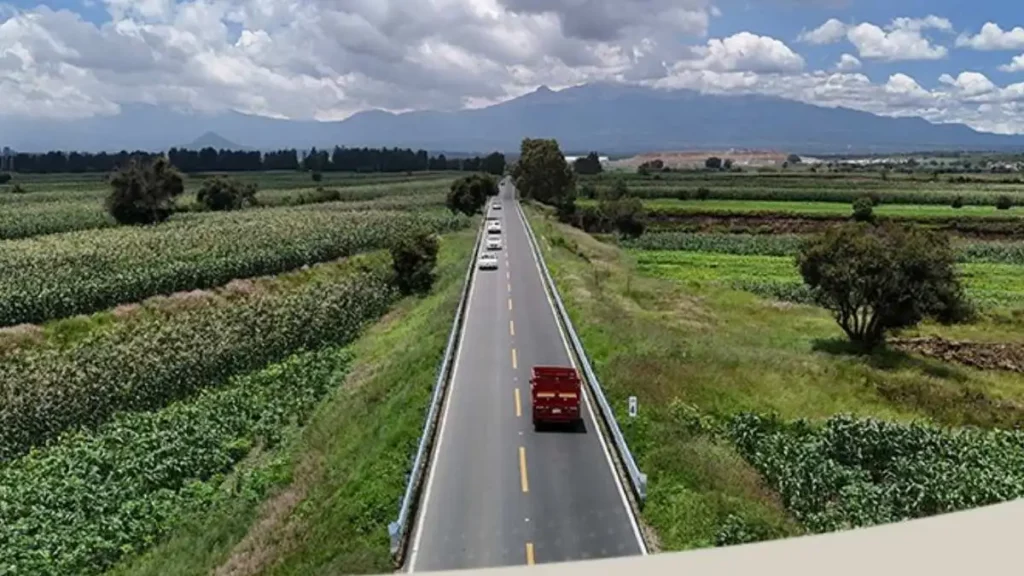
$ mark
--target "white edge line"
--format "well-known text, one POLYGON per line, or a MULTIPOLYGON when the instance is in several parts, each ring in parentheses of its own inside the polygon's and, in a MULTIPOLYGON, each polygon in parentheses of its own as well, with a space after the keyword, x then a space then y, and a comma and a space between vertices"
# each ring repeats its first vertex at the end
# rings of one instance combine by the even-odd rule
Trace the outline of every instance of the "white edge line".
MULTIPOLYGON (((632 508, 626 496, 621 480, 613 462, 601 427, 596 419, 595 412, 589 399, 588 386, 582 387, 584 399, 593 424, 620 497, 624 506, 640 550, 643 557, 649 554, 643 539, 632 508)), ((535 263, 544 292, 567 354, 574 369, 579 370, 574 356, 560 321, 552 298, 539 262, 537 253, 531 247, 530 251, 535 263)), ((516 207, 529 245, 530 239, 524 212, 517 202, 516 207)), ((537 241, 537 251, 541 249, 538 239, 537 241)))
MULTIPOLYGON (((459 341, 453 361, 454 362, 449 380, 449 385, 445 395, 444 406, 437 435, 437 441, 430 453, 430 461, 429 470, 421 507, 417 514, 413 543, 409 558, 408 573, 414 572, 423 528, 423 522, 427 515, 437 463, 440 458, 447 418, 454 394, 462 350, 465 339, 465 331, 460 328, 459 341)), ((475 292, 477 275, 476 262, 478 245, 474 245, 475 249, 473 255, 473 270, 471 274, 469 291, 467 295, 468 300, 462 321, 464 327, 468 322, 475 292)))

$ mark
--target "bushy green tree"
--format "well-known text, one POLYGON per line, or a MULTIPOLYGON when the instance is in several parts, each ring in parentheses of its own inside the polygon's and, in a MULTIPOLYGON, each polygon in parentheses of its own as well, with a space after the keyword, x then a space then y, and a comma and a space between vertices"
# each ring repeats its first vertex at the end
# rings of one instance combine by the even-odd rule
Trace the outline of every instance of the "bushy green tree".
POLYGON ((853 209, 853 219, 859 222, 870 222, 874 221, 873 208, 874 204, 870 198, 866 197, 860 197, 855 200, 852 205, 853 209))
POLYGON ((452 213, 462 212, 467 215, 479 213, 489 198, 498 194, 497 182, 487 174, 473 174, 454 181, 451 185, 446 200, 446 205, 452 213))
POLYGON ((126 165, 113 173, 109 179, 112 190, 105 203, 107 211, 121 224, 141 225, 158 223, 167 219, 174 211, 174 199, 185 191, 181 173, 170 164, 166 157, 158 156, 147 163, 135 158, 131 159, 126 165))
POLYGON ((422 230, 401 236, 390 249, 393 265, 393 282, 402 294, 425 294, 429 292, 435 280, 435 268, 439 246, 437 235, 422 230))
POLYGON ((517 189, 523 198, 530 198, 551 206, 558 206, 575 198, 576 175, 566 162, 556 140, 552 139, 533 139, 527 138, 522 141, 520 157, 513 170, 512 175, 517 189))
POLYGON ((705 162, 705 167, 709 169, 717 170, 722 168, 723 162, 721 158, 717 157, 708 157, 705 162))
POLYGON ((595 152, 590 152, 587 156, 576 159, 573 164, 573 168, 576 173, 582 175, 593 175, 601 173, 603 171, 603 167, 601 164, 599 155, 595 152))
POLYGON ((955 257, 948 238, 938 233, 892 223, 875 226, 864 223, 847 223, 833 228, 807 241, 797 257, 797 264, 804 281, 811 289, 816 301, 831 312, 850 340, 866 351, 883 343, 887 330, 911 327, 929 316, 945 323, 967 319, 973 312, 954 269, 955 257))
POLYGON ((241 182, 235 179, 222 176, 217 176, 204 182, 196 196, 196 201, 208 209, 215 211, 224 211, 235 210, 256 204, 255 196, 257 189, 255 184, 241 182))
POLYGON ((12 177, 11 174, 7 173, 3 172, 5 173, 0 173, 0 185, 5 184, 6 184, 11 181, 12 177))
POLYGON ((500 176, 504 174, 506 169, 506 160, 505 155, 499 152, 493 152, 481 160, 481 170, 486 173, 496 176, 500 176))
POLYGON ((610 224, 616 231, 625 236, 635 238, 643 234, 646 227, 646 214, 640 199, 633 197, 620 197, 613 200, 602 201, 599 206, 604 220, 610 224))
POLYGON ((1010 209, 1013 205, 1013 201, 1011 197, 1007 195, 1000 195, 997 199, 996 204, 996 208, 1000 210, 1006 210, 1010 209))

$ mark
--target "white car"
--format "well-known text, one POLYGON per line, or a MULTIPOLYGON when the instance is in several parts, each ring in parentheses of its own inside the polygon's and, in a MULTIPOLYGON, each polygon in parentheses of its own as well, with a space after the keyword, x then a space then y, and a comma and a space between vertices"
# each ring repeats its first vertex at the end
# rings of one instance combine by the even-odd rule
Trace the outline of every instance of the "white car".
POLYGON ((495 255, 488 253, 481 253, 478 259, 478 269, 487 269, 496 270, 498 267, 498 259, 495 255))
POLYGON ((501 233, 501 225, 500 221, 490 221, 488 224, 487 231, 490 233, 501 233))
POLYGON ((486 246, 487 250, 501 250, 502 246, 501 238, 497 236, 489 236, 486 241, 486 246))
POLYGON ((492 210, 501 210, 502 206, 500 202, 492 202, 491 207, 492 210))

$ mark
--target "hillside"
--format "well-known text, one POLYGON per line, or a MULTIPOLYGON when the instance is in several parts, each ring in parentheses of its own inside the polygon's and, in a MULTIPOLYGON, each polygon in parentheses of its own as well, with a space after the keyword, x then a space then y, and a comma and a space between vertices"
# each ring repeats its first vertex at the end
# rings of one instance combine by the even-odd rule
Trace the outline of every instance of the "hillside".
POLYGON ((808 154, 886 152, 913 150, 1024 150, 1024 137, 981 133, 961 124, 933 124, 919 118, 890 118, 842 108, 826 108, 778 98, 752 95, 709 95, 687 90, 666 91, 619 84, 589 84, 557 91, 542 87, 524 96, 485 108, 452 112, 420 111, 395 114, 378 110, 365 111, 339 122, 294 121, 251 116, 233 112, 216 115, 188 115, 149 105, 124 106, 121 115, 63 122, 0 117, 0 133, 9 134, 7 144, 19 150, 78 149, 83 150, 162 149, 193 140, 196 134, 210 133, 241 146, 265 150, 283 147, 392 146, 472 152, 515 151, 523 137, 555 137, 566 151, 599 150, 606 154, 625 155, 652 150, 678 150, 739 148, 781 150, 808 154))

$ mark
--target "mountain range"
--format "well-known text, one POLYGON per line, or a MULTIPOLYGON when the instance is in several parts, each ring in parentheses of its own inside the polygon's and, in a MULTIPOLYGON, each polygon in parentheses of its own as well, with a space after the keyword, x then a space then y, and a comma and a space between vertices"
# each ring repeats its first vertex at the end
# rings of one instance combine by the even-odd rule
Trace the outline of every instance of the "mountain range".
POLYGON ((213 115, 191 114, 152 105, 125 105, 119 115, 66 121, 0 116, 0 144, 26 153, 58 149, 87 151, 160 150, 190 142, 227 148, 271 149, 346 146, 392 147, 473 152, 516 152, 523 137, 556 137, 566 154, 597 150, 604 154, 624 155, 657 150, 684 150, 733 148, 768 149, 807 154, 884 153, 916 150, 1024 150, 1024 135, 1002 135, 980 132, 960 124, 934 124, 920 118, 891 118, 843 108, 825 108, 782 98, 754 95, 711 95, 689 90, 659 90, 625 84, 593 83, 555 91, 543 86, 523 96, 484 108, 455 111, 416 111, 397 114, 380 110, 362 111, 342 121, 285 120, 230 112, 213 115))

